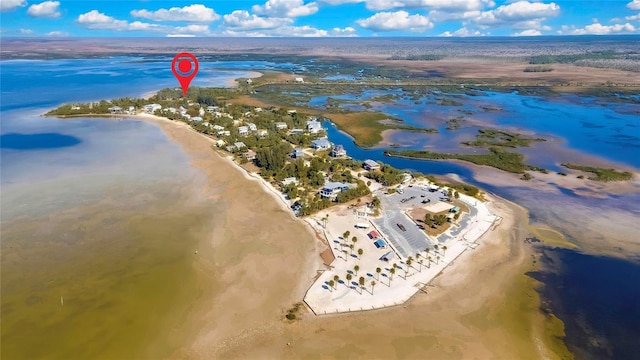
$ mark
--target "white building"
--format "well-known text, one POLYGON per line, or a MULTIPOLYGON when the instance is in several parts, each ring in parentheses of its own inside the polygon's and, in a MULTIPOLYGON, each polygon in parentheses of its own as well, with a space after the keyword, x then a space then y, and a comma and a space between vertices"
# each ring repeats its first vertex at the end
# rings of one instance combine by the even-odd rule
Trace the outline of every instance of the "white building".
POLYGON ((264 129, 260 129, 257 131, 257 135, 261 137, 264 137, 268 135, 268 130, 264 129))
POLYGON ((275 129, 277 130, 286 129, 288 128, 287 123, 283 122, 276 122, 275 125, 275 129))
POLYGON ((304 83, 304 79, 301 77, 296 77, 295 80, 295 82, 300 83, 304 83))
POLYGON ((153 113, 158 110, 161 110, 162 108, 163 107, 159 104, 155 104, 148 104, 143 107, 145 112, 149 113, 153 113))
POLYGON ((249 128, 246 126, 241 126, 237 128, 239 136, 240 135, 247 135, 249 131, 249 128))
POLYGON ((321 129, 322 131, 322 127, 320 122, 316 120, 311 120, 307 121, 307 130, 312 133, 318 133, 321 129))
POLYGON ((257 126, 253 123, 247 123, 247 128, 248 126, 249 131, 257 131, 257 126))
POLYGON ((311 146, 314 149, 329 149, 331 148, 331 144, 328 139, 323 139, 317 139, 312 141, 311 146))

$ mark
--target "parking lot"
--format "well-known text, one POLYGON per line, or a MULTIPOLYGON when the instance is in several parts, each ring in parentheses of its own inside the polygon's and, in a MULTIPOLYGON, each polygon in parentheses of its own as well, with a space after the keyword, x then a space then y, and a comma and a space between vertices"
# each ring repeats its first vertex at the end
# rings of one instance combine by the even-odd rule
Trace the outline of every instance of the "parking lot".
POLYGON ((386 195, 382 193, 377 194, 381 201, 384 214, 381 218, 375 219, 374 222, 378 228, 402 257, 414 256, 418 252, 424 251, 425 247, 431 247, 435 241, 420 229, 404 212, 413 207, 437 202, 444 196, 441 191, 432 192, 428 191, 424 186, 414 186, 412 187, 404 187, 402 194, 398 193, 386 195), (403 225, 404 229, 403 231, 397 224, 403 225))

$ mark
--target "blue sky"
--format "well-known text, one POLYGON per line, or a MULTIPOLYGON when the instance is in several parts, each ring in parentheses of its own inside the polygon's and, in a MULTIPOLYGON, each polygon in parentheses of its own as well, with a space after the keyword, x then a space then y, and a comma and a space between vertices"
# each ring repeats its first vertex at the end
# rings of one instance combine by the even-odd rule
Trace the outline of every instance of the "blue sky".
POLYGON ((609 34, 640 34, 640 0, 610 1, 478 0, 312 0, 171 1, 129 0, 94 1, 88 0, 58 1, 0 0, 0 36, 70 36, 74 37, 153 36, 427 36, 511 36, 609 34))

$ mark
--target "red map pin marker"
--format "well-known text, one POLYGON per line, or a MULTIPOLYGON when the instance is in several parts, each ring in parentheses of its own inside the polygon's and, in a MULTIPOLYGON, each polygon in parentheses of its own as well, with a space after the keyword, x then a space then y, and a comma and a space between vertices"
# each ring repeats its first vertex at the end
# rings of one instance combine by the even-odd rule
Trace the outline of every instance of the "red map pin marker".
POLYGON ((178 80, 183 90, 183 94, 186 98, 188 88, 192 80, 196 75, 199 69, 197 60, 195 56, 187 52, 183 52, 178 54, 174 57, 171 65, 172 71, 174 75, 178 80))

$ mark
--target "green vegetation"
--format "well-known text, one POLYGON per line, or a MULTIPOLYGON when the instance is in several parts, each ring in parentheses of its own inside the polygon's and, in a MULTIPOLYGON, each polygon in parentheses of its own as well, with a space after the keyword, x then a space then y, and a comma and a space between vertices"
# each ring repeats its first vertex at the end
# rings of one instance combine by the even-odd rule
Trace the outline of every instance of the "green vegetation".
POLYGON ((466 161, 479 165, 484 165, 493 167, 502 170, 513 173, 523 174, 527 170, 532 168, 523 161, 524 156, 518 153, 508 152, 499 147, 490 147, 488 154, 448 154, 425 151, 410 150, 402 151, 385 151, 385 155, 390 156, 394 156, 425 159, 440 160, 450 160, 454 159, 466 161))
POLYGON ((370 171, 365 174, 366 177, 374 180, 386 186, 390 186, 398 184, 403 180, 403 176, 401 171, 396 169, 389 165, 383 164, 379 170, 374 171, 370 171))
POLYGON ((461 106, 464 105, 460 102, 456 101, 452 99, 442 99, 440 100, 439 100, 438 104, 442 106, 461 106))
POLYGON ((633 176, 632 173, 625 171, 624 172, 616 170, 612 168, 608 169, 589 166, 579 165, 567 163, 563 163, 562 166, 570 169, 583 171, 588 172, 595 175, 587 178, 596 181, 608 182, 613 181, 626 181, 632 179, 633 176))
POLYGON ((285 316, 286 319, 290 321, 294 321, 298 319, 300 311, 303 307, 302 303, 295 303, 287 312, 285 316))
POLYGON ((356 113, 343 113, 325 114, 325 116, 334 122, 342 130, 343 130, 353 137, 356 144, 363 147, 369 147, 379 143, 382 139, 381 133, 385 130, 396 129, 410 131, 416 131, 428 133, 438 132, 436 129, 428 129, 418 128, 402 124, 400 120, 390 119, 388 115, 378 112, 360 112, 356 113))
POLYGON ((528 181, 532 179, 532 176, 528 173, 525 172, 521 178, 523 180, 528 181))
POLYGON ((523 72, 551 72, 555 69, 549 66, 530 66, 524 68, 523 72))
POLYGON ((461 127, 462 122, 466 121, 464 117, 463 116, 459 116, 454 118, 450 118, 446 123, 447 126, 446 129, 451 131, 460 129, 461 127))
POLYGON ((516 133, 511 133, 503 130, 481 129, 476 136, 476 140, 463 142, 461 143, 468 146, 483 147, 487 147, 494 146, 515 148, 520 147, 527 147, 534 142, 542 142, 547 140, 540 138, 530 138, 524 137, 520 134, 516 133))
POLYGON ((613 51, 602 51, 598 52, 592 52, 583 54, 567 55, 539 55, 531 57, 528 64, 541 64, 564 63, 571 63, 575 62, 579 60, 583 60, 590 59, 588 60, 599 59, 612 59, 616 57, 617 53, 613 51))

